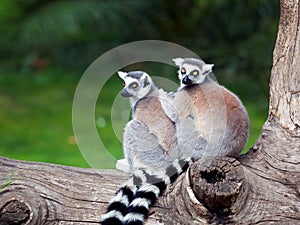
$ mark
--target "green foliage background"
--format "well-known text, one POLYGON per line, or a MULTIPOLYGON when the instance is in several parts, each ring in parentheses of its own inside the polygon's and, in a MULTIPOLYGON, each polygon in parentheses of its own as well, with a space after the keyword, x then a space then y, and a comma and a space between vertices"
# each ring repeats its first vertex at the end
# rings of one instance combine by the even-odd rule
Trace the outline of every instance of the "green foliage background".
MULTIPOLYGON (((50 162, 85 167, 89 166, 82 157, 75 143, 72 128, 71 108, 74 92, 83 72, 100 55, 110 49, 132 41, 153 39, 169 41, 185 46, 195 52, 207 62, 216 64, 214 73, 220 83, 237 93, 245 104, 249 113, 251 122, 251 137, 245 150, 254 143, 267 116, 268 98, 268 84, 279 17, 279 1, 269 0, 179 0, 175 1, 165 0, 139 1, 101 0, 0 0, 0 155, 20 159, 50 162)), ((110 108, 113 100, 121 88, 121 81, 116 77, 110 79, 101 93, 103 101, 97 105, 95 119, 96 123, 100 118, 103 123, 98 129, 105 145, 116 158, 122 157, 121 144, 114 135, 110 120, 110 108)), ((151 63, 135 64, 126 69, 142 69, 154 75, 163 75, 176 81, 176 69, 151 63)), ((113 165, 106 165, 103 161, 103 167, 113 167, 113 165)))

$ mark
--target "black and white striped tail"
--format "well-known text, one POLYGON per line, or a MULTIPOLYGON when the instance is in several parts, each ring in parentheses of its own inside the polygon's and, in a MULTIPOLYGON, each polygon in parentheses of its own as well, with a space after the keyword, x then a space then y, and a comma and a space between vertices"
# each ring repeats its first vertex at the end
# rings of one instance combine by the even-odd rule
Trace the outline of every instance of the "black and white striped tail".
POLYGON ((128 208, 127 213, 123 219, 125 225, 142 225, 147 217, 150 209, 155 203, 158 197, 163 193, 167 186, 169 184, 175 181, 178 176, 183 172, 186 171, 189 165, 190 159, 186 159, 184 160, 177 160, 170 165, 166 170, 164 174, 158 175, 159 174, 151 175, 146 172, 148 171, 143 171, 144 173, 146 182, 142 182, 141 186, 139 187, 130 204, 128 208))
POLYGON ((110 201, 107 211, 103 216, 102 214, 101 224, 104 225, 123 225, 123 220, 125 215, 127 211, 127 209, 135 194, 137 189, 135 185, 132 184, 132 179, 127 182, 117 191, 115 195, 110 201))

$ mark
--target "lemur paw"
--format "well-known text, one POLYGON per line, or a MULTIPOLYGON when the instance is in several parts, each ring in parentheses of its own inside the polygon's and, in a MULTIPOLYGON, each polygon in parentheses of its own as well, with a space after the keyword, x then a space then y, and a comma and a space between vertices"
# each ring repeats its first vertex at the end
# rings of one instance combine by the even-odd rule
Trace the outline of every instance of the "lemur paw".
POLYGON ((127 173, 130 173, 130 167, 126 159, 119 159, 121 160, 117 160, 116 165, 116 169, 127 173))

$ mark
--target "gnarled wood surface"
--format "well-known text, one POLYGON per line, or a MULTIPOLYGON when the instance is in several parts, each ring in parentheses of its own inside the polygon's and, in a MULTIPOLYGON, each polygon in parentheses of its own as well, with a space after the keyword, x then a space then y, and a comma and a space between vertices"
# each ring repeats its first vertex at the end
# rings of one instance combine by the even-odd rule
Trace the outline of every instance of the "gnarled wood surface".
POLYGON ((284 128, 299 133, 300 123, 300 112, 299 108, 300 102, 300 5, 299 0, 281 0, 281 12, 277 37, 276 44, 273 55, 273 64, 270 83, 270 98, 269 119, 273 119, 284 128))
MULTIPOLYGON (((197 224, 300 224, 300 96, 300 0, 281 0, 281 14, 277 40, 273 58, 273 66, 270 85, 270 107, 268 120, 265 124, 257 142, 248 153, 236 160, 231 158, 202 159, 196 162, 169 187, 153 208, 146 224, 184 225, 197 224)), ((0 157, 0 183, 14 173, 12 181, 9 185, 0 191, 0 225, 15 224, 28 224, 33 225, 40 224, 97 224, 111 197, 121 184, 127 179, 128 175, 118 171, 85 169, 40 163, 17 161, 0 157)))
MULTIPOLYGON (((8 178, 11 173, 15 172, 11 184, 0 192, 0 225, 12 224, 12 218, 17 217, 16 220, 21 220, 24 216, 18 213, 11 213, 10 204, 24 203, 27 207, 25 211, 30 211, 29 220, 31 225, 46 224, 93 224, 100 220, 100 214, 103 210, 109 198, 117 190, 119 185, 127 179, 127 175, 117 171, 84 169, 54 165, 43 163, 16 161, 4 158, 0 158, 0 175, 1 179, 8 178), (6 224, 5 221, 11 221, 6 224)), ((25 223, 16 223, 19 224, 27 224, 25 223)))

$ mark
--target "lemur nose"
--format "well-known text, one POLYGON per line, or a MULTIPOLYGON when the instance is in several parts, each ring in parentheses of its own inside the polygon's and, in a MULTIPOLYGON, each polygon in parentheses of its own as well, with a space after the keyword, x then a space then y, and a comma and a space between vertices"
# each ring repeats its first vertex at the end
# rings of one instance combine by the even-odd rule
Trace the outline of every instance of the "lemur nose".
POLYGON ((124 87, 121 92, 121 95, 124 97, 132 97, 132 96, 124 87))
POLYGON ((192 80, 187 76, 186 76, 182 79, 182 83, 188 85, 192 84, 192 80))

